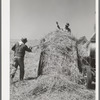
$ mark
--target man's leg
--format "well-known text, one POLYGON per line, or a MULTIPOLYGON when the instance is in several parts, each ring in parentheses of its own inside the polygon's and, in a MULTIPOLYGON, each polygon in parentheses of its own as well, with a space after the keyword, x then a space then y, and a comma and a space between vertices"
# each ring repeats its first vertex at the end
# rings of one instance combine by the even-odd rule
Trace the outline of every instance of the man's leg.
POLYGON ((18 62, 20 67, 20 80, 23 80, 24 76, 24 59, 23 58, 19 58, 18 62))
POLYGON ((10 73, 11 78, 14 78, 16 72, 18 67, 18 63, 17 58, 14 58, 11 71, 11 75, 10 73))

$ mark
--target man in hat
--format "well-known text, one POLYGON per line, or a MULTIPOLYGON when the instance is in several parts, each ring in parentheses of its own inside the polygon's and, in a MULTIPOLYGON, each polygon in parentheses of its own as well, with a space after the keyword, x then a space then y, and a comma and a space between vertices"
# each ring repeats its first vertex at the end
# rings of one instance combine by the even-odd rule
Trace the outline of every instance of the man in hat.
POLYGON ((23 80, 24 76, 24 61, 25 51, 31 52, 32 51, 32 47, 29 47, 28 49, 27 45, 24 44, 27 42, 27 38, 22 38, 21 41, 17 42, 12 48, 12 49, 14 52, 14 60, 12 66, 13 66, 11 74, 11 78, 13 79, 17 70, 18 66, 20 67, 20 80, 23 80))
POLYGON ((60 27, 57 21, 56 24, 58 29, 63 31, 63 28, 60 27))
POLYGON ((65 31, 66 30, 71 33, 71 29, 68 27, 70 26, 69 23, 66 23, 65 27, 65 31))

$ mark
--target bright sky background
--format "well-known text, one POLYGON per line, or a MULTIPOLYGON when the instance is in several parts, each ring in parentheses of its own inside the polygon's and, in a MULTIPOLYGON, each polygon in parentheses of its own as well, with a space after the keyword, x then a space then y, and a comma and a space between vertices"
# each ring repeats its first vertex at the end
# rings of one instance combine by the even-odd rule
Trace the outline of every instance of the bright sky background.
POLYGON ((95 0, 10 0, 10 33, 11 39, 19 39, 23 37, 27 37, 29 39, 39 39, 51 32, 56 30, 57 29, 56 25, 56 21, 58 21, 60 26, 64 29, 64 25, 68 22, 70 23, 70 27, 74 35, 79 38, 80 37, 85 35, 88 39, 89 39, 94 32, 95 16, 95 0))

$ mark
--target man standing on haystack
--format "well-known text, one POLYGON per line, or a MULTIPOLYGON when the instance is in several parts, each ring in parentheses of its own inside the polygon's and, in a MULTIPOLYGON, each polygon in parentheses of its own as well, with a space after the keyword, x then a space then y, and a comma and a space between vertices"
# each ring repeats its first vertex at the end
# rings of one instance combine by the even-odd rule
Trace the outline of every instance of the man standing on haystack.
MULTIPOLYGON (((66 23, 65 27, 65 31, 69 32, 70 33, 71 33, 71 29, 69 28, 70 24, 68 23, 66 23)), ((58 23, 59 22, 56 22, 57 26, 58 29, 63 31, 62 27, 61 29, 60 27, 58 23)))
POLYGON ((23 80, 24 76, 24 59, 25 51, 31 52, 32 51, 32 47, 29 47, 28 49, 27 45, 24 44, 27 42, 27 38, 22 38, 21 41, 17 42, 12 48, 12 49, 14 52, 14 58, 12 66, 13 66, 13 69, 11 73, 11 79, 13 79, 17 70, 18 66, 20 67, 20 80, 23 80))
POLYGON ((56 22, 58 30, 59 29, 60 30, 61 29, 58 23, 59 22, 56 22))
POLYGON ((65 30, 66 30, 71 33, 71 29, 69 28, 70 24, 68 23, 67 22, 65 26, 65 30))

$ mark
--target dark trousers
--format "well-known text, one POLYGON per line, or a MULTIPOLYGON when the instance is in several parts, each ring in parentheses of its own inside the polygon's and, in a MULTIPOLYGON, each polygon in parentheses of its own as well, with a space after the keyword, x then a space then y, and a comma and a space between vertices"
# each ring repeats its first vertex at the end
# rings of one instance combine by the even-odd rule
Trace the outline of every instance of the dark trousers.
POLYGON ((20 80, 23 80, 24 76, 24 59, 21 57, 14 57, 13 63, 12 66, 13 66, 11 74, 11 75, 13 79, 17 70, 18 66, 20 67, 20 80))
POLYGON ((95 58, 90 58, 90 64, 92 68, 95 68, 95 58))
POLYGON ((95 50, 91 50, 90 53, 90 64, 92 68, 95 68, 95 50))

